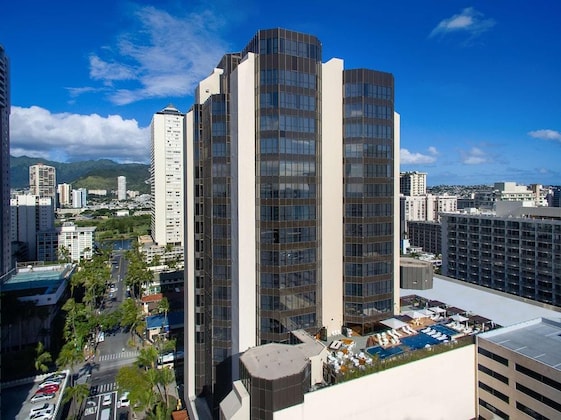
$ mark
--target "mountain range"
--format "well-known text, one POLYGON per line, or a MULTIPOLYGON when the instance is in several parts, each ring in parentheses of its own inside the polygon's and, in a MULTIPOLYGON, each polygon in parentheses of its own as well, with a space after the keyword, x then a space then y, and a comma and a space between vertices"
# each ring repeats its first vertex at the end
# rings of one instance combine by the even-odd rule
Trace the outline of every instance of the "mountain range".
POLYGON ((108 159, 92 160, 67 163, 56 162, 40 158, 23 156, 19 157, 10 156, 10 186, 14 189, 24 189, 29 187, 29 167, 36 164, 42 163, 56 168, 56 184, 66 183, 71 184, 73 189, 81 188, 92 189, 105 189, 109 191, 117 190, 117 176, 125 176, 127 181, 127 190, 138 191, 142 194, 150 192, 149 175, 150 165, 146 164, 133 163, 121 164, 108 159))

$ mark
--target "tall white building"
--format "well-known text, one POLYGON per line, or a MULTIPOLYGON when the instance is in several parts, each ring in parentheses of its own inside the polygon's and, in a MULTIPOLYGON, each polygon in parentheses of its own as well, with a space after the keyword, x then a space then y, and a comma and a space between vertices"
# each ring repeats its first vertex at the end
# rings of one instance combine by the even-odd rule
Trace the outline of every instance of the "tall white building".
POLYGON ((152 236, 155 243, 159 246, 184 246, 184 225, 183 220, 184 214, 183 191, 184 182, 183 177, 183 158, 184 124, 185 115, 170 105, 154 115, 151 124, 151 138, 152 142, 151 153, 151 207, 152 213, 151 222, 152 236))
POLYGON ((42 197, 50 197, 54 206, 56 203, 56 194, 57 190, 56 177, 56 168, 40 163, 39 164, 33 165, 29 167, 29 178, 30 194, 42 197))
POLYGON ((93 252, 93 243, 95 227, 79 227, 71 222, 65 222, 61 227, 57 229, 58 233, 58 238, 59 256, 67 252, 72 262, 77 262, 83 259, 91 259, 93 252))
POLYGON ((87 190, 84 188, 79 188, 81 189, 72 190, 72 207, 75 208, 83 208, 87 206, 87 190))
POLYGON ((127 199, 127 192, 126 177, 124 176, 119 176, 117 179, 117 197, 119 201, 123 201, 127 199))
POLYGON ((69 206, 71 203, 71 193, 72 189, 70 184, 62 183, 63 184, 58 184, 57 188, 58 196, 58 202, 61 207, 64 206, 69 206))
POLYGON ((427 173, 415 171, 411 172, 400 172, 400 193, 406 196, 413 196, 426 195, 426 185, 427 173))
POLYGON ((11 208, 11 236, 12 242, 20 242, 24 244, 26 250, 18 258, 29 261, 33 261, 37 259, 37 232, 54 228, 54 210, 51 197, 41 197, 34 195, 18 195, 10 200, 11 208))

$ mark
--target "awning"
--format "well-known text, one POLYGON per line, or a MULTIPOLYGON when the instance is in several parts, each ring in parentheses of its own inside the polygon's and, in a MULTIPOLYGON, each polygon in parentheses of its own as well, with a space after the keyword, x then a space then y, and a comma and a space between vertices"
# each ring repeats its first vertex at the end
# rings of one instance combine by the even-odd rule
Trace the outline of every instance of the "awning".
POLYGON ((437 306, 433 306, 435 307, 430 307, 429 310, 435 313, 446 313, 446 310, 437 306))
POLYGON ((390 328, 394 329, 398 329, 408 325, 408 324, 395 318, 391 318, 381 321, 380 322, 380 323, 390 328))
POLYGON ((418 311, 408 311, 404 313, 406 315, 413 319, 418 319, 427 317, 427 315, 424 315, 422 312, 418 311))
POLYGON ((456 314, 451 317, 451 319, 454 321, 459 322, 463 322, 468 321, 468 318, 465 317, 459 314, 456 314))

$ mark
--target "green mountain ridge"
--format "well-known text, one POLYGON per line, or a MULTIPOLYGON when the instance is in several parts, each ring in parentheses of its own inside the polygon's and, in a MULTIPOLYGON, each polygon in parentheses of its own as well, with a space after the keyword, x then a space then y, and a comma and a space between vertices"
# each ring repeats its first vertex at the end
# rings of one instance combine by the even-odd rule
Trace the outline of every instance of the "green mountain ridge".
POLYGON ((63 163, 40 158, 23 156, 19 157, 10 156, 10 186, 14 189, 23 189, 29 187, 29 167, 39 163, 55 167, 56 171, 57 184, 66 183, 71 184, 73 189, 81 188, 92 189, 105 189, 109 192, 117 189, 117 176, 125 176, 127 181, 127 190, 138 190, 141 194, 150 192, 150 186, 148 182, 150 165, 137 163, 121 164, 108 159, 90 160, 77 162, 63 163))

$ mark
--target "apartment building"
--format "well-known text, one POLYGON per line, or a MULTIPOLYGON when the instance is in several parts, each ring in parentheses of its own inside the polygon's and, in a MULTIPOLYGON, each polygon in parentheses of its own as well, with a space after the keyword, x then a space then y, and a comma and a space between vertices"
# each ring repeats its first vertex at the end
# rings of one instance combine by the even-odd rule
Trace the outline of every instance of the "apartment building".
POLYGON ((57 187, 58 201, 59 207, 69 206, 71 203, 72 195, 71 197, 72 188, 70 184, 64 183, 62 184, 58 184, 57 187))
POLYGON ((117 198, 119 201, 123 201, 127 199, 127 186, 126 177, 124 176, 119 176, 117 179, 117 198))
POLYGON ((431 253, 437 255, 442 254, 442 227, 441 223, 433 221, 408 221, 408 238, 411 245, 422 248, 424 252, 431 253))
POLYGON ((72 207, 75 208, 85 208, 87 205, 87 190, 84 188, 80 188, 78 189, 72 190, 71 194, 72 196, 72 207))
POLYGON ((58 234, 58 245, 59 253, 63 258, 66 254, 71 262, 78 262, 83 259, 91 259, 93 254, 93 245, 94 233, 97 227, 81 227, 77 226, 72 222, 64 222, 61 227, 57 228, 58 234))
POLYGON ((171 105, 161 111, 154 114, 151 124, 151 165, 150 169, 151 195, 151 207, 152 211, 151 224, 151 230, 153 239, 156 244, 163 247, 167 245, 174 246, 184 246, 184 229, 183 220, 184 214, 183 191, 184 186, 183 175, 184 115, 171 105))
POLYGON ((477 386, 477 415, 483 419, 527 419, 552 419, 561 418, 561 339, 561 322, 543 318, 539 318, 477 335, 477 370, 476 374, 477 386))
POLYGON ((442 273, 453 278, 491 288, 556 306, 561 306, 561 212, 558 208, 540 207, 527 207, 511 202, 499 207, 495 214, 486 213, 464 214, 442 214, 442 273))
POLYGON ((57 197, 56 168, 41 163, 29 167, 29 178, 30 194, 41 197, 50 197, 54 207, 57 197))
POLYGON ((416 171, 410 172, 400 172, 400 194, 407 196, 419 196, 426 195, 427 179, 427 173, 420 172, 416 171))
POLYGON ((329 335, 339 333, 343 326, 364 331, 395 312, 399 304, 395 273, 399 264, 397 198, 399 161, 399 115, 394 112, 394 79, 390 73, 364 69, 345 71, 343 60, 335 59, 322 63, 322 44, 315 36, 282 29, 260 30, 241 52, 225 55, 211 74, 198 85, 193 106, 186 115, 185 208, 195 210, 186 214, 186 328, 186 398, 204 395, 214 410, 239 377, 239 354, 260 344, 288 342, 291 331, 302 329, 314 334, 324 327, 329 335))
POLYGON ((33 261, 37 260, 37 233, 40 231, 49 230, 54 228, 54 209, 51 197, 41 197, 34 195, 18 195, 10 200, 11 212, 11 238, 12 242, 18 242, 24 245, 19 247, 20 251, 16 256, 18 261, 33 261))
POLYGON ((9 119, 11 106, 10 101, 10 85, 9 62, 3 46, 0 43, 0 138, 1 144, 0 167, 0 204, 1 208, 0 223, 0 278, 9 272, 12 267, 11 236, 10 231, 11 219, 10 200, 10 140, 9 119))

